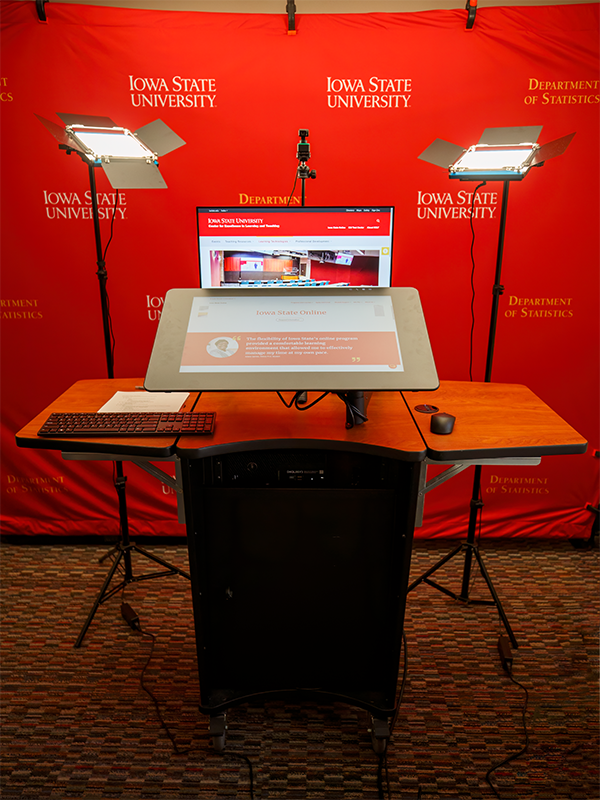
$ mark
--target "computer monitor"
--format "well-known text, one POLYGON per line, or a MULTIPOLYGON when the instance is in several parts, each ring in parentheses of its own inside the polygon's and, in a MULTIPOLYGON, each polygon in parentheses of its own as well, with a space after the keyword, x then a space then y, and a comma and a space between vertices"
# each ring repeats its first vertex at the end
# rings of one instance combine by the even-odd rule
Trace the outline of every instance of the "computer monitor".
POLYGON ((167 293, 145 381, 145 389, 152 391, 232 391, 319 390, 339 392, 389 390, 435 390, 439 384, 418 292, 415 288, 377 288, 340 287, 290 290, 279 288, 244 291, 237 289, 172 289, 167 293))
POLYGON ((264 287, 297 288, 361 286, 391 287, 394 210, 393 206, 343 207, 197 207, 197 233, 201 288, 260 288, 264 287))

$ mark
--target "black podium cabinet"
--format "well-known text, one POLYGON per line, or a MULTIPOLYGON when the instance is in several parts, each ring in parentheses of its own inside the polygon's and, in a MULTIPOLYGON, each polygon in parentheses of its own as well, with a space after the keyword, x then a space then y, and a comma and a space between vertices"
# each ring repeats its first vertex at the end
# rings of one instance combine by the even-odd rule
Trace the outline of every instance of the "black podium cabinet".
MULTIPOLYGON (((220 733, 226 708, 247 701, 282 697, 342 701, 368 710, 376 720, 387 721, 394 713, 418 484, 422 464, 368 453, 320 448, 244 450, 182 461, 184 491, 200 683, 200 710, 210 715, 215 747, 225 744, 220 733)), ((384 748, 387 735, 378 744, 384 748)))

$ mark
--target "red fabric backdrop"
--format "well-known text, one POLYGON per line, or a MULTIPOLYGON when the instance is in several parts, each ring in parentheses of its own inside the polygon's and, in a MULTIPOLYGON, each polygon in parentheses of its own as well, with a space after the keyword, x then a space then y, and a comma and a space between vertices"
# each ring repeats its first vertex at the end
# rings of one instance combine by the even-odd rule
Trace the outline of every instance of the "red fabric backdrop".
MULTIPOLYGON (((2 291, 2 475, 3 531, 15 534, 113 534, 117 527, 116 501, 108 463, 62 461, 59 454, 18 449, 13 434, 77 379, 106 377, 87 171, 76 156, 68 158, 34 115, 57 121, 56 111, 107 115, 132 131, 160 117, 188 143, 160 161, 168 190, 122 192, 107 258, 117 377, 144 375, 164 295, 169 288, 198 285, 194 206, 282 204, 292 189, 298 128, 308 127, 316 179, 307 183, 307 205, 388 204, 396 206, 394 285, 417 286, 421 295, 441 379, 469 378, 471 231, 466 213, 473 184, 454 184, 442 170, 416 158, 437 137, 465 146, 477 141, 485 127, 543 125, 540 143, 577 131, 567 152, 511 186, 493 380, 526 384, 591 441, 587 455, 545 458, 537 468, 484 468, 484 534, 517 536, 586 535, 593 518, 585 504, 597 503, 598 381, 598 6, 594 4, 479 9, 473 31, 465 30, 466 11, 431 11, 403 14, 297 15, 297 36, 288 36, 286 16, 128 10, 49 3, 46 24, 38 21, 34 2, 2 2, 2 291)), ((502 184, 492 182, 481 190, 475 227, 475 380, 483 380, 502 184)), ((174 493, 131 465, 127 470, 132 534, 182 534, 176 519, 174 493)), ((466 473, 428 495, 423 536, 456 535, 465 531, 472 476, 466 473)), ((113 190, 98 170, 103 242, 109 240, 113 190)))

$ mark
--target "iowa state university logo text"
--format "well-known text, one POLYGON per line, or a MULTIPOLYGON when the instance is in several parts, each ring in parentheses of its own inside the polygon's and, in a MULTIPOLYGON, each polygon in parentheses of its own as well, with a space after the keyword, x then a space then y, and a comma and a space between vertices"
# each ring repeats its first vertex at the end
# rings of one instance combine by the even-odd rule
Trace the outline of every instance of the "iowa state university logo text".
POLYGON ((171 108, 197 109, 214 108, 216 104, 216 78, 184 77, 177 75, 170 78, 158 77, 146 77, 129 75, 129 87, 132 105, 136 107, 171 108))
POLYGON ((368 78, 353 78, 327 77, 327 102, 329 108, 398 109, 404 109, 409 108, 412 95, 412 79, 406 78, 372 76, 368 78))
MULTIPOLYGON (((92 196, 89 190, 81 197, 79 193, 72 191, 51 191, 43 190, 45 211, 48 218, 55 220, 64 219, 68 220, 83 219, 93 219, 92 196)), ((126 197, 124 192, 120 191, 117 196, 116 192, 105 193, 101 192, 97 193, 98 215, 99 219, 125 219, 126 207, 126 197)))

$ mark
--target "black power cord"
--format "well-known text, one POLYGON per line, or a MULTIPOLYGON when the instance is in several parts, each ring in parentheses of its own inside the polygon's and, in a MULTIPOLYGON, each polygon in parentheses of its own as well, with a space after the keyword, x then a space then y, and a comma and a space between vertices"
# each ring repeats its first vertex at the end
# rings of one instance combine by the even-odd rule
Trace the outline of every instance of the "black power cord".
MULTIPOLYGON (((493 772, 525 754, 529 746, 529 735, 526 719, 529 696, 527 688, 512 676, 513 659, 510 642, 507 636, 501 635, 498 640, 498 651, 502 665, 510 680, 524 692, 525 698, 522 710, 523 727, 525 738, 525 745, 520 749, 489 769, 484 778, 496 796, 502 798, 490 778, 493 772)), ((124 619, 131 628, 152 640, 151 649, 140 675, 140 685, 152 700, 161 726, 171 742, 176 755, 184 755, 194 751, 201 751, 199 747, 180 748, 164 720, 157 698, 144 682, 145 673, 153 656, 156 639, 155 635, 142 629, 139 617, 129 604, 123 600, 121 604, 121 613, 124 619)), ((387 751, 379 756, 377 779, 378 799, 385 800, 387 788, 387 797, 391 799, 391 792, 387 761, 387 751)), ((403 631, 402 638, 404 650, 404 662, 403 675, 395 712, 390 728, 390 739, 393 732, 406 685, 408 663, 406 637, 403 631)), ((249 793, 251 800, 254 799, 253 767, 249 758, 243 754, 231 753, 219 753, 224 757, 238 758, 246 762, 249 770, 249 793)), ((583 742, 564 752, 563 755, 569 755, 590 743, 583 742)), ((421 798, 421 787, 419 786, 417 798, 421 798)), ((207 732, 206 737, 211 736, 207 732)))
MULTIPOLYGON (((111 374, 114 373, 114 363, 116 340, 114 335, 110 305, 110 299, 106 283, 105 285, 106 308, 109 333, 111 346, 110 351, 110 368, 111 374)), ((110 224, 110 235, 103 252, 102 260, 102 264, 105 265, 107 252, 113 238, 114 230, 114 224, 119 198, 119 191, 117 188, 115 196, 115 201, 110 224)), ((106 282, 108 281, 108 277, 106 277, 106 282)))
POLYGON ((578 744, 566 750, 559 748, 554 749, 552 752, 547 752, 543 755, 549 756, 565 758, 571 755, 581 749, 590 749, 594 748, 597 753, 598 742, 598 738, 592 738, 578 744))
POLYGON ((249 758, 243 754, 229 753, 221 753, 220 755, 224 757, 228 757, 237 758, 244 760, 248 766, 249 772, 249 791, 250 799, 254 800, 253 770, 252 764, 249 758))
MULTIPOLYGON (((121 604, 121 613, 124 619, 131 628, 144 636, 152 639, 150 652, 141 672, 140 679, 140 685, 153 702, 160 724, 171 742, 175 755, 184 755, 196 751, 200 751, 203 749, 196 747, 180 748, 173 735, 164 721, 157 698, 149 687, 144 682, 145 673, 153 656, 156 639, 156 635, 142 629, 138 616, 130 605, 123 601, 121 604)), ((222 756, 237 758, 244 760, 248 766, 249 772, 249 793, 251 800, 254 800, 254 791, 253 768, 250 759, 245 755, 233 753, 221 753, 222 756)), ((204 737, 209 738, 211 733, 205 733, 204 737)))
POLYGON ((138 616, 130 605, 125 602, 121 602, 121 615, 130 627, 134 630, 151 639, 151 645, 150 652, 140 674, 140 684, 142 688, 151 699, 154 704, 159 721, 161 725, 171 742, 176 755, 185 754, 193 750, 197 750, 200 748, 191 748, 181 749, 176 742, 173 735, 164 721, 157 698, 144 682, 145 673, 153 656, 156 639, 155 635, 142 629, 138 616))
POLYGON ((385 770, 385 775, 387 791, 387 797, 391 799, 391 794, 386 754, 385 752, 379 756, 379 760, 377 778, 378 796, 379 800, 385 800, 383 781, 383 773, 385 770))
POLYGON ((306 404, 306 401, 302 402, 302 396, 307 394, 305 391, 297 391, 288 403, 280 392, 278 390, 276 393, 286 408, 290 408, 293 406, 300 411, 305 411, 311 408, 319 402, 331 392, 327 391, 322 394, 316 399, 309 404, 306 404))
MULTIPOLYGON (((203 749, 198 747, 180 748, 165 722, 161 712, 159 703, 153 692, 144 682, 144 676, 153 656, 156 639, 156 635, 147 631, 143 630, 138 616, 130 604, 122 599, 121 608, 121 616, 133 630, 151 639, 151 645, 150 652, 140 674, 140 685, 153 702, 160 724, 171 742, 175 755, 183 755, 203 749)), ((387 797, 391 799, 391 791, 386 754, 385 752, 379 756, 377 776, 378 798, 385 800, 384 775, 387 792, 387 797)), ((390 738, 391 738, 406 685, 408 662, 406 637, 404 631, 402 637, 404 656, 403 674, 394 716, 390 728, 390 738)), ((249 792, 250 800, 254 800, 254 782, 252 761, 245 755, 231 752, 227 753, 219 753, 222 757, 227 757, 241 759, 247 764, 249 772, 249 792)), ((417 800, 421 799, 421 787, 419 786, 417 800)), ((208 738, 212 734, 208 733, 204 736, 208 738)), ((124 598, 124 590, 121 597, 124 598)))
POLYGON ((293 187, 291 191, 290 195, 286 204, 286 206, 289 206, 294 195, 294 192, 296 187, 298 176, 298 170, 296 169, 295 177, 293 187))
MULTIPOLYGON (((294 407, 300 411, 305 411, 313 407, 332 392, 326 391, 310 403, 308 405, 304 399, 306 396, 306 391, 297 391, 288 403, 278 390, 276 393, 284 405, 288 408, 294 407)), ((354 405, 349 396, 347 396, 351 393, 333 392, 340 399, 344 402, 347 410, 347 417, 346 428, 352 428, 357 422, 357 416, 362 423, 368 421, 368 417, 359 409, 354 405)))
POLYGON ((473 381, 472 371, 473 363, 473 346, 475 322, 475 314, 474 310, 475 298, 475 287, 474 283, 475 265, 474 253, 475 235, 475 231, 473 223, 475 200, 477 191, 481 188, 486 185, 485 180, 475 188, 473 192, 472 199, 470 221, 470 225, 472 236, 470 253, 472 266, 471 275, 471 288, 472 292, 471 309, 470 353, 469 368, 470 381, 473 381))
POLYGON ((498 640, 498 649, 502 665, 509 678, 513 683, 524 691, 525 695, 522 711, 522 717, 525 740, 525 744, 523 748, 517 752, 512 754, 500 762, 489 769, 485 776, 486 781, 496 796, 500 799, 500 795, 496 787, 491 782, 490 777, 496 770, 508 763, 518 758, 527 752, 529 745, 529 734, 527 726, 526 715, 529 698, 529 694, 527 688, 513 677, 512 673, 513 661, 510 641, 507 636, 501 635, 498 640))

